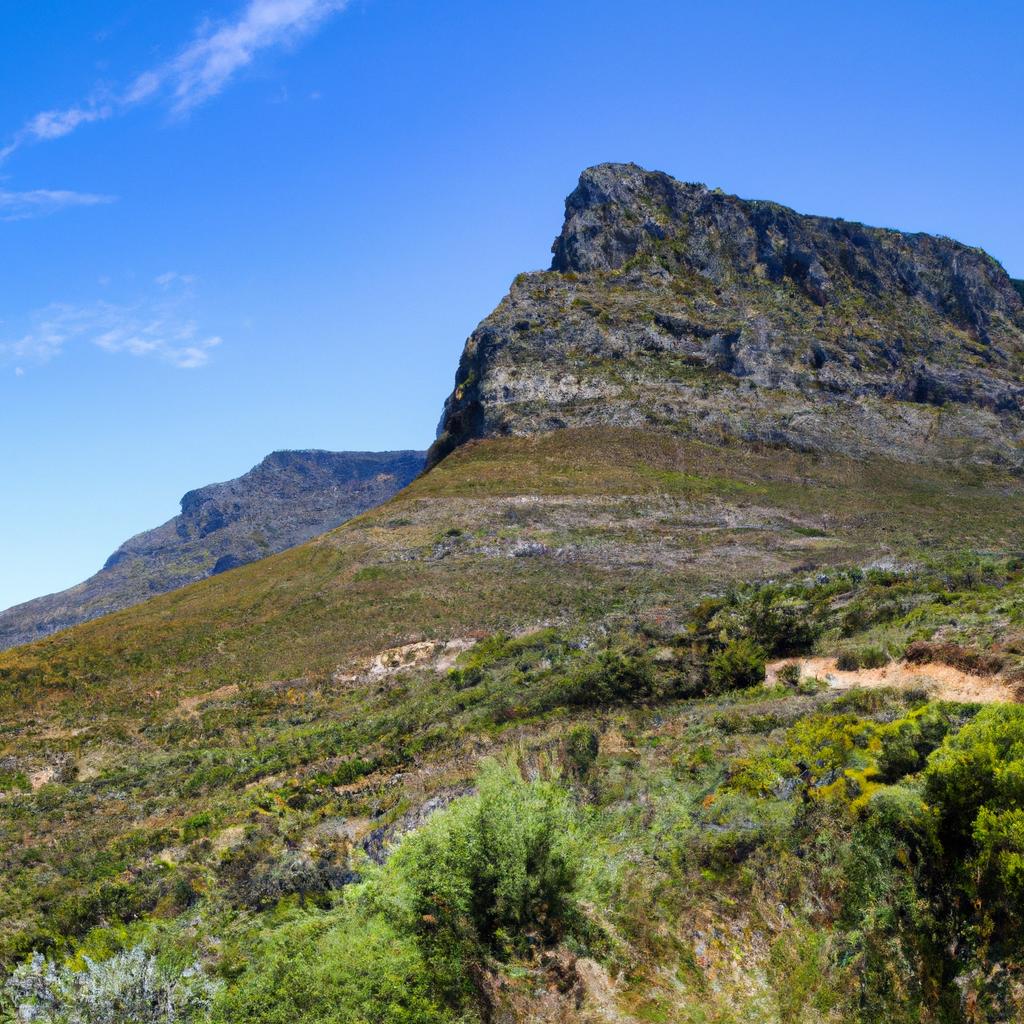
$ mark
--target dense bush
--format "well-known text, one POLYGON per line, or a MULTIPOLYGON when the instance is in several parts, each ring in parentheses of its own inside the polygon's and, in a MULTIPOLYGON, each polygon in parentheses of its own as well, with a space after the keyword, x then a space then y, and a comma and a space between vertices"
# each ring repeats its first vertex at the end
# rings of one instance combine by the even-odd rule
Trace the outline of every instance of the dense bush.
POLYGON ((656 695, 658 688, 656 676, 649 661, 644 657, 617 651, 605 651, 595 658, 571 667, 552 690, 553 703, 571 706, 593 706, 621 701, 648 698, 656 695))
POLYGON ((943 835, 946 842, 958 847, 967 846, 973 839, 975 824, 982 807, 994 813, 1014 810, 1024 803, 1024 707, 1013 705, 993 705, 984 709, 931 756, 924 777, 926 798, 941 810, 943 835))
POLYGON ((882 728, 879 734, 881 749, 878 758, 878 775, 886 782, 894 782, 921 769, 928 754, 940 745, 950 727, 949 717, 939 705, 929 704, 882 728))
POLYGON ((366 918, 350 913, 303 920, 280 929, 260 946, 250 968, 235 987, 225 992, 216 1002, 211 1024, 417 1024, 445 1024, 455 1018, 431 993, 428 972, 418 943, 379 915, 366 918))
POLYGON ((453 993, 465 988, 466 966, 486 954, 502 956, 526 948, 529 939, 546 943, 561 935, 573 910, 576 863, 572 849, 569 806, 565 794, 548 783, 524 783, 515 769, 491 763, 481 774, 478 795, 458 802, 404 842, 393 857, 388 872, 402 892, 402 902, 409 926, 415 931, 440 984, 453 993))
POLYGON ((6 983, 6 994, 16 1021, 43 1024, 186 1024, 203 1017, 210 1006, 216 988, 196 966, 177 971, 164 967, 139 946, 99 963, 84 957, 85 969, 75 971, 47 960, 38 954, 15 970, 6 983))
POLYGON ((587 775, 595 762, 599 752, 599 736, 592 727, 584 724, 576 724, 569 729, 565 737, 565 755, 569 768, 575 776, 581 778, 587 775))
POLYGON ((848 648, 840 651, 837 657, 837 668, 842 671, 853 671, 859 669, 870 669, 882 667, 888 663, 889 659, 887 652, 878 645, 868 645, 858 648, 848 648))
POLYGON ((741 638, 730 643, 711 657, 708 669, 710 691, 716 693, 753 686, 764 681, 765 677, 766 654, 762 648, 748 638, 741 638))
POLYGON ((486 958, 525 951, 532 941, 542 943, 560 938, 573 914, 576 870, 571 844, 571 821, 567 795, 548 783, 525 783, 516 769, 491 763, 481 774, 477 795, 458 800, 404 840, 385 867, 364 886, 351 891, 340 909, 283 927, 261 945, 241 981, 219 999, 213 1018, 216 1024, 430 1024, 467 1019, 453 1014, 472 1010, 477 993, 473 981, 486 958))
POLYGON ((748 638, 768 652, 780 655, 791 655, 809 652, 821 628, 813 613, 811 605, 802 595, 790 592, 780 587, 765 586, 757 589, 745 604, 741 605, 741 620, 748 638))
POLYGON ((983 910, 984 917, 1021 920, 1024 894, 1024 708, 1016 705, 994 705, 987 707, 931 755, 924 773, 925 797, 938 810, 941 837, 950 868, 966 902, 983 910))

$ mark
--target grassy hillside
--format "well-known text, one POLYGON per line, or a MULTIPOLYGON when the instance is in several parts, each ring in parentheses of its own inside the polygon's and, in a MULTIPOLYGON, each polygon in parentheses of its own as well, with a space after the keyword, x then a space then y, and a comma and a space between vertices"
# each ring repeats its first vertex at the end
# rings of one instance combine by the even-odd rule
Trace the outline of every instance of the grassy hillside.
POLYGON ((975 913, 969 881, 985 849, 995 886, 1015 840, 964 838, 912 817, 931 776, 929 753, 956 736, 978 709, 931 705, 925 692, 845 694, 794 677, 763 687, 764 659, 816 652, 874 665, 924 643, 931 656, 1015 680, 1024 652, 1021 483, 992 469, 946 470, 740 446, 707 446, 664 433, 604 428, 467 444, 388 503, 314 542, 0 656, 1 955, 9 967, 35 949, 76 965, 145 943, 170 967, 196 961, 221 986, 216 1013, 226 1020, 451 1020, 508 1009, 521 1020, 538 985, 564 1019, 708 1021, 959 1020, 961 990, 1008 1002, 1020 977, 1003 904, 975 913), (516 857, 556 857, 551 893, 520 893, 509 910, 501 879, 479 874, 466 797, 486 759, 513 760, 538 789, 522 797, 538 830, 500 839, 526 813, 496 805, 492 839, 516 857), (439 897, 415 850, 376 868, 389 844, 452 803, 422 835, 466 853, 450 874, 492 894, 448 921, 457 893, 439 897), (285 994, 317 987, 293 971, 329 960, 330 948, 369 958, 334 973, 335 1010, 288 1004, 285 994), (875 883, 849 875, 868 828, 880 835, 875 883), (923 842, 935 842, 950 876, 965 879, 955 892, 924 868, 923 842), (557 813, 578 846, 555 852, 541 825, 557 813), (895 817, 867 800, 891 787, 911 820, 895 817), (940 951, 955 917, 962 945, 955 964, 940 951), (372 956, 376 947, 393 949, 397 983, 372 956), (997 963, 1006 983, 996 994, 989 973, 997 963), (933 923, 909 929, 905 913, 933 923))
POLYGON ((390 502, 309 544, 0 656, 0 680, 8 709, 23 724, 25 703, 43 699, 50 715, 67 696, 75 714, 84 702, 114 714, 171 707, 180 696, 207 686, 330 672, 348 659, 411 641, 526 625, 557 616, 643 610, 664 601, 683 602, 714 586, 838 562, 855 563, 946 550, 1017 550, 1023 547, 1019 513, 1024 500, 1017 478, 973 467, 961 473, 920 466, 794 453, 785 449, 702 445, 664 433, 595 429, 477 443, 457 452, 390 502))

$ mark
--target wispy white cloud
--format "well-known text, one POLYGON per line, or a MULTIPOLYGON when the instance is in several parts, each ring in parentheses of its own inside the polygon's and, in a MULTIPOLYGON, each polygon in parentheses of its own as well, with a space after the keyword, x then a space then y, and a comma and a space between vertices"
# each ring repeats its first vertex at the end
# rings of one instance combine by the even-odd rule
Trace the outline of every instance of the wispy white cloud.
POLYGON ((223 343, 220 337, 202 332, 186 308, 187 294, 147 300, 128 305, 100 301, 87 305, 53 304, 31 315, 28 328, 21 336, 0 343, 0 359, 21 369, 28 364, 42 365, 58 357, 69 345, 81 343, 91 344, 108 353, 154 358, 181 369, 195 369, 207 364, 213 349, 223 343))
POLYGON ((63 190, 38 189, 26 191, 9 191, 0 189, 0 220, 10 221, 42 216, 72 207, 85 207, 108 204, 117 200, 114 196, 63 190))
POLYGON ((69 108, 43 111, 35 115, 16 133, 8 144, 0 149, 0 163, 25 144, 33 142, 55 140, 70 134, 81 125, 108 119, 113 116, 116 108, 112 102, 91 102, 69 108))
POLYGON ((250 0, 241 17, 231 23, 210 27, 200 33, 164 70, 164 78, 169 81, 175 110, 180 113, 187 111, 220 92, 235 74, 252 63, 260 52, 293 42, 316 29, 325 19, 345 8, 348 0, 250 0))
POLYGON ((59 138, 69 134, 81 125, 108 118, 113 112, 112 106, 106 104, 101 106, 75 107, 69 109, 45 111, 34 116, 23 129, 31 136, 40 140, 50 140, 59 138))
POLYGON ((196 281, 195 275, 185 274, 175 271, 167 271, 154 278, 154 282, 163 289, 167 289, 177 284, 189 289, 196 281))
POLYGON ((262 52, 294 43, 315 30, 332 15, 344 9, 350 0, 249 0, 233 21, 204 22, 191 41, 167 62, 142 72, 122 91, 115 93, 104 91, 101 99, 93 99, 67 108, 43 111, 31 118, 0 151, 0 163, 25 144, 64 137, 82 125, 108 119, 146 102, 164 99, 176 115, 183 115, 222 91, 238 73, 253 63, 262 52))

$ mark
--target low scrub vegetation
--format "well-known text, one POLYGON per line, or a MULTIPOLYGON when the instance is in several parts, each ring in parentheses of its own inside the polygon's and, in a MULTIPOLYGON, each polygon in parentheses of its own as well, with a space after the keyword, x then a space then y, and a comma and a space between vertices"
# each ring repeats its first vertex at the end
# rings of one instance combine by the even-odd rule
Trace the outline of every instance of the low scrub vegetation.
POLYGON ((615 996, 626 1019, 697 1022, 965 1022, 965 1006, 984 1006, 989 1020, 1013 1020, 1024 958, 1018 939, 1024 856, 1020 787, 1023 711, 930 702, 924 692, 875 689, 840 694, 791 672, 765 685, 767 660, 872 650, 929 662, 937 650, 981 672, 998 633, 1000 670, 1010 675, 1022 656, 1013 635, 1020 617, 1021 567, 1010 561, 978 557, 887 569, 839 569, 732 589, 654 615, 617 613, 518 633, 492 632, 443 669, 417 667, 360 687, 326 674, 214 696, 187 714, 154 712, 135 733, 74 736, 55 753, 50 739, 4 765, 12 783, 4 798, 0 950, 9 979, 7 1016, 44 1021, 105 1020, 74 1001, 113 985, 174 994, 176 1021, 462 1022, 488 1018, 541 988, 571 1002, 596 970, 616 975, 615 996), (47 822, 60 843, 44 846, 38 823, 47 822), (77 771, 42 772, 56 758, 77 771))

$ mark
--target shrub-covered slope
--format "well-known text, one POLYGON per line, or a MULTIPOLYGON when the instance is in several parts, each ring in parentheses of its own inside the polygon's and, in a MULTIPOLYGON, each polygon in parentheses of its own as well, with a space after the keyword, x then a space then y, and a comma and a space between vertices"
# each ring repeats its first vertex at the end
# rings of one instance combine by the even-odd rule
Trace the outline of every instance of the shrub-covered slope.
POLYGON ((424 454, 413 451, 376 453, 309 451, 275 451, 241 478, 192 490, 181 499, 181 514, 157 528, 132 537, 113 554, 98 573, 66 591, 42 597, 0 612, 0 650, 30 641, 299 544, 384 501, 414 479, 423 468, 424 454))
MULTIPOLYGON (((1015 479, 988 468, 957 471, 737 445, 730 447, 604 427, 468 444, 389 502, 313 542, 2 655, 2 954, 10 966, 34 949, 75 966, 141 945, 173 966, 196 962, 219 990, 210 1013, 228 1020, 294 1020, 297 993, 309 1021, 527 1018, 544 1004, 567 1020, 700 1020, 713 990, 714 1020, 801 1020, 827 1005, 835 1020, 873 1020, 856 1009, 861 997, 897 1006, 900 984, 955 1000, 960 976, 1010 962, 974 943, 960 965, 914 945, 918 934, 872 924, 908 958, 891 978, 865 960, 838 881, 859 847, 861 804, 805 812, 800 761, 824 789, 847 768, 868 782, 855 736, 841 764, 781 747, 788 733, 835 698, 812 683, 781 692, 760 687, 765 658, 808 651, 898 658, 915 641, 982 653, 1001 642, 1000 670, 1012 680, 1020 665, 1020 563, 962 552, 1019 549, 1022 495, 1015 479), (548 777, 590 856, 553 878, 565 908, 485 876, 476 839, 449 869, 456 892, 438 897, 411 852, 370 889, 359 886, 399 838, 469 791, 486 757, 519 757, 527 775, 548 777), (804 979, 778 1004, 774 979, 799 969, 804 979), (776 768, 742 767, 760 749, 776 768), (456 895, 482 916, 463 922, 456 895), (807 874, 807 849, 825 860, 807 874), (737 579, 779 581, 736 588, 737 579), (690 995, 678 999, 674 971, 690 995)), ((501 810, 486 833, 533 876, 548 840, 504 835, 501 810)), ((871 709, 864 735, 927 698, 922 693, 871 709)), ((897 858, 889 886, 918 885, 897 858)))

